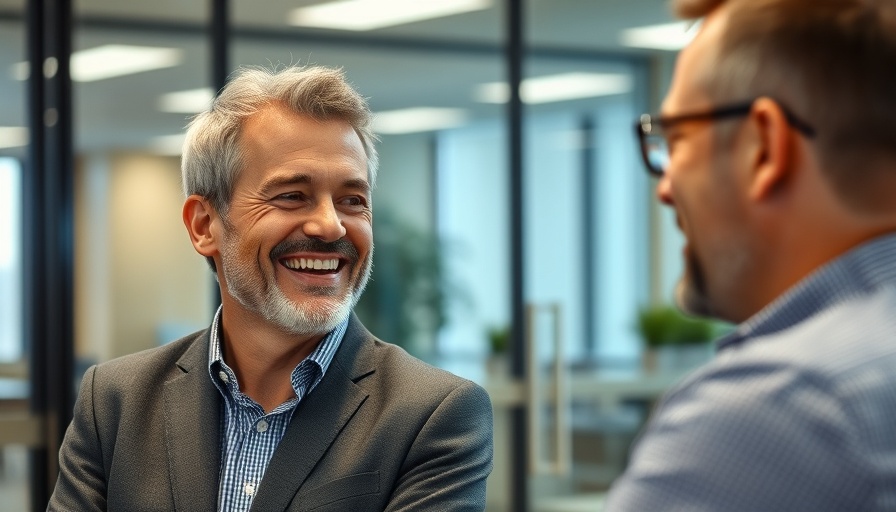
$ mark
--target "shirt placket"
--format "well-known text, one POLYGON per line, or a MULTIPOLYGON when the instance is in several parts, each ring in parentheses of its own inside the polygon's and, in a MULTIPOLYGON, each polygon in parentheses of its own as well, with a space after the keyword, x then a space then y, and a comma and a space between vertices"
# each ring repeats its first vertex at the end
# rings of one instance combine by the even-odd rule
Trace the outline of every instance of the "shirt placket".
MULTIPOLYGON (((239 429, 240 435, 239 449, 236 455, 236 470, 231 491, 233 510, 238 511, 248 511, 257 492, 264 468, 263 459, 270 456, 261 437, 268 433, 268 421, 259 406, 251 403, 239 403, 240 415, 239 429)), ((243 400, 249 401, 244 396, 243 400)))

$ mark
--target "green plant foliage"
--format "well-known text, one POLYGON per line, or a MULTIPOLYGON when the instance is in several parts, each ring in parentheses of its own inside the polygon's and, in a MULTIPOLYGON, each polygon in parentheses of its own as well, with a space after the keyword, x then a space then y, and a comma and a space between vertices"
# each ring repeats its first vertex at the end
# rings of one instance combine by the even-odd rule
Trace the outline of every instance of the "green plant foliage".
POLYGON ((509 326, 503 326, 499 327, 490 327, 487 331, 487 335, 489 342, 490 349, 492 354, 502 354, 506 352, 509 344, 510 332, 509 326))
POLYGON ((402 346, 416 355, 425 356, 429 346, 433 345, 438 330, 446 323, 450 302, 454 301, 464 306, 469 301, 466 292, 446 274, 445 260, 452 252, 451 248, 434 233, 422 230, 399 218, 387 209, 381 209, 374 218, 375 249, 371 279, 355 310, 368 329, 380 338, 402 346))
POLYGON ((638 331, 646 345, 650 347, 656 347, 670 345, 684 345, 705 343, 716 337, 720 327, 718 323, 709 319, 688 316, 671 306, 656 306, 639 310, 637 325, 638 331))

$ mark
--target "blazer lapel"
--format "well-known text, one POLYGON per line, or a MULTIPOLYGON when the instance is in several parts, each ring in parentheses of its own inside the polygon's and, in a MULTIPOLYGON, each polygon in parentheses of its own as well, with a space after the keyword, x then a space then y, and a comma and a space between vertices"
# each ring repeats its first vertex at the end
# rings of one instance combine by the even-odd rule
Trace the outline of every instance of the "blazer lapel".
POLYGON ((265 472, 257 495, 253 501, 251 511, 276 511, 285 510, 310 473, 344 427, 363 404, 369 394, 355 383, 360 378, 373 372, 373 352, 369 334, 352 313, 349 325, 338 350, 323 379, 318 385, 299 405, 265 472))
POLYGON ((176 510, 185 512, 202 510, 207 511, 217 510, 220 462, 220 394, 211 381, 208 372, 208 330, 195 340, 177 363, 181 374, 165 383, 163 392, 166 421, 166 445, 172 489, 176 510))

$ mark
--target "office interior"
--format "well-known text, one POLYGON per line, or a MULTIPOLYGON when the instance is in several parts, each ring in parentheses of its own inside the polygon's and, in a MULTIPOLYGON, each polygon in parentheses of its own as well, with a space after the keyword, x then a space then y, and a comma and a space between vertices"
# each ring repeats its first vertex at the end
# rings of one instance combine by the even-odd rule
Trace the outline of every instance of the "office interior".
POLYGON ((669 303, 681 266, 681 240, 672 214, 655 203, 652 181, 643 170, 633 125, 640 113, 658 110, 677 53, 694 29, 672 17, 664 0, 264 0, 0 0, 0 322, 0 501, 2 510, 44 510, 55 476, 54 459, 81 375, 89 365, 163 344, 209 324, 216 306, 215 282, 203 258, 194 253, 182 224, 179 155, 188 118, 205 107, 229 72, 239 67, 314 64, 341 67, 374 110, 381 166, 374 196, 374 272, 357 314, 372 332, 429 362, 480 383, 490 392, 495 412, 495 467, 487 485, 489 511, 598 511, 605 491, 624 468, 628 449, 657 397, 694 365, 711 355, 708 343, 645 366, 648 351, 636 325, 640 310, 669 303))

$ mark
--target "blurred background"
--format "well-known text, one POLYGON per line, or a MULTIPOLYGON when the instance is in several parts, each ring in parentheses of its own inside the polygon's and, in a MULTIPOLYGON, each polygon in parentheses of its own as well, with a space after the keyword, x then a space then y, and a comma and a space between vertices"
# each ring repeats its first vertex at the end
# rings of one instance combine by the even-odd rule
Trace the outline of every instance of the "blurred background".
POLYGON ((674 21, 663 0, 0 0, 0 445, 0 510, 43 510, 55 479, 55 459, 81 374, 91 364, 162 344, 208 325, 217 304, 214 281, 203 259, 194 253, 180 219, 179 154, 187 121, 207 105, 230 71, 247 64, 274 67, 307 63, 341 67, 375 112, 382 166, 374 199, 374 279, 356 311, 371 331, 425 360, 481 383, 490 392, 495 410, 495 469, 488 483, 489 511, 598 511, 604 491, 624 467, 628 448, 656 398, 686 371, 709 357, 714 325, 688 326, 666 308, 680 270, 680 237, 670 214, 654 204, 653 184, 642 167, 633 124, 640 113, 656 110, 669 82, 676 51, 688 41, 688 25, 674 21))

